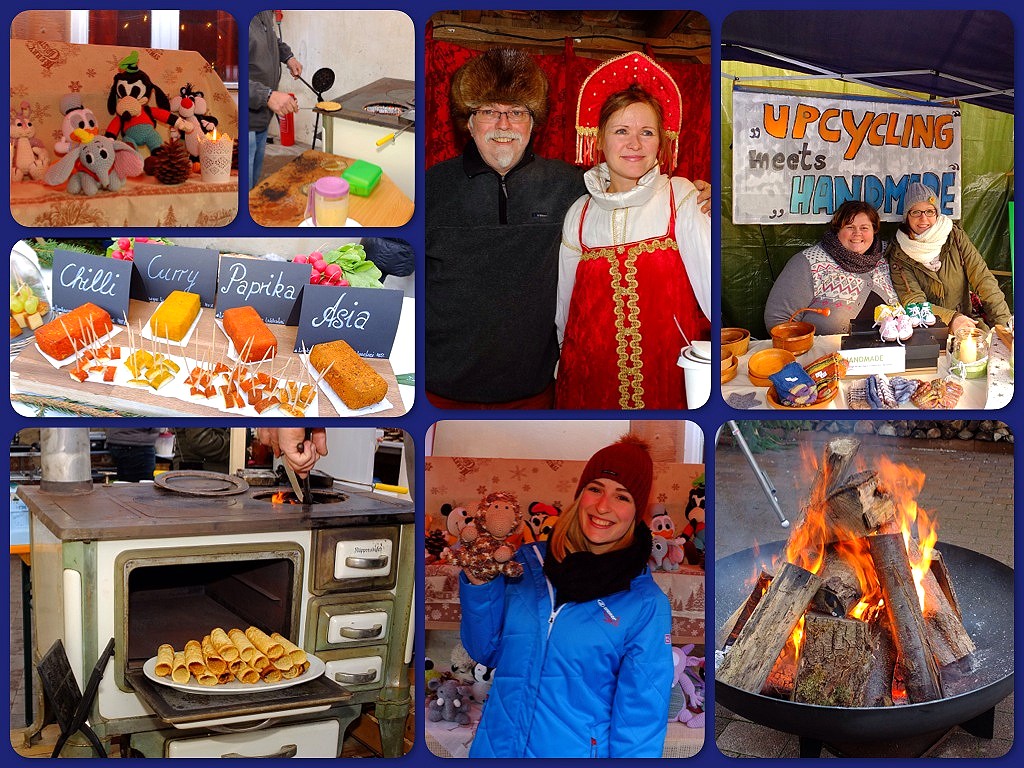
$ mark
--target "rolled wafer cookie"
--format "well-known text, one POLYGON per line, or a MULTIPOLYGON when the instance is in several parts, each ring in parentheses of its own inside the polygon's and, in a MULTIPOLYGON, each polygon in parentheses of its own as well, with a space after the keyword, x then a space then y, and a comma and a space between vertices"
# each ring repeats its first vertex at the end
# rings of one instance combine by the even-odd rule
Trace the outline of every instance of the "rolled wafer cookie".
POLYGON ((284 654, 285 650, 283 645, 272 640, 268 635, 258 628, 254 626, 250 626, 245 631, 245 635, 253 644, 258 649, 271 660, 275 660, 284 654))
POLYGON ((243 663, 234 676, 241 682, 247 684, 254 684, 260 681, 260 675, 256 670, 243 663))
POLYGON ((210 672, 220 677, 224 673, 228 671, 228 664, 214 647, 211 638, 207 634, 200 643, 205 663, 210 672))
POLYGON ((173 659, 171 677, 174 682, 181 684, 187 683, 191 676, 188 666, 185 659, 185 655, 183 651, 175 651, 173 659))
POLYGON ((242 661, 248 664, 252 658, 258 651, 242 630, 233 627, 228 633, 229 638, 238 650, 242 661))
POLYGON ((278 669, 271 664, 269 664, 261 670, 259 674, 263 681, 269 683, 274 683, 278 682, 282 679, 283 675, 282 671, 278 669))
POLYGON ((173 667, 174 655, 174 650, 172 646, 168 644, 163 644, 158 647, 157 656, 157 661, 154 670, 155 674, 161 677, 167 677, 171 675, 173 667))
POLYGON ((306 652, 302 649, 280 634, 275 632, 270 635, 271 639, 281 644, 284 648, 286 652, 291 658, 293 663, 298 664, 303 664, 306 660, 306 652))
POLYGON ((201 673, 208 671, 203 656, 200 642, 195 640, 189 640, 186 644, 184 649, 185 659, 190 673, 198 679, 201 673))
POLYGON ((218 627, 211 630, 210 635, 213 646, 224 660, 229 663, 240 656, 239 650, 234 645, 229 638, 227 633, 222 628, 218 627))

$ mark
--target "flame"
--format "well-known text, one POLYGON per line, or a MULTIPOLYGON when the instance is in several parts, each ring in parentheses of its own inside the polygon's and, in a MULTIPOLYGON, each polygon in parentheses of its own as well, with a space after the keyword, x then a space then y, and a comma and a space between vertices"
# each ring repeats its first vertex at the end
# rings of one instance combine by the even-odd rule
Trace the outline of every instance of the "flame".
POLYGON ((893 498, 896 505, 900 531, 908 551, 912 573, 922 613, 925 609, 925 596, 924 579, 928 575, 938 537, 936 520, 917 504, 916 498, 924 486, 925 474, 920 470, 896 463, 883 456, 879 460, 878 472, 880 484, 893 498), (917 540, 912 542, 916 530, 917 540))
POLYGON ((284 504, 288 503, 287 498, 287 492, 283 491, 280 491, 273 494, 271 498, 272 503, 277 504, 284 504))

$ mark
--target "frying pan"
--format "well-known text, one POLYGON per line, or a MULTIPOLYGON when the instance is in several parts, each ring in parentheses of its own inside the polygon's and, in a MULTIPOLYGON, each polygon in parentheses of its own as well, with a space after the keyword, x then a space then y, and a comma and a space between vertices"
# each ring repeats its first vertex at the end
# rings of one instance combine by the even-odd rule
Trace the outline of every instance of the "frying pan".
MULTIPOLYGON (((316 94, 319 101, 324 101, 324 93, 334 85, 335 81, 335 74, 332 69, 324 67, 315 71, 311 79, 313 83, 310 83, 300 76, 297 78, 302 82, 316 94)), ((315 149, 319 128, 320 113, 316 111, 311 149, 315 149)))

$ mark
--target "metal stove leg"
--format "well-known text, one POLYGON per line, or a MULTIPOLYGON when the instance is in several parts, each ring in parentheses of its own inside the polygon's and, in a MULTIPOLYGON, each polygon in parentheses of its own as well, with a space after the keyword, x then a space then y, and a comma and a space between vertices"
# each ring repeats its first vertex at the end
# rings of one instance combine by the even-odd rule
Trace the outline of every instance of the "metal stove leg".
POLYGON ((393 700, 378 700, 375 704, 375 713, 381 734, 381 741, 383 757, 401 757, 403 753, 404 734, 411 705, 411 699, 407 697, 405 699, 393 700))
POLYGON ((822 741, 817 739, 813 739, 806 737, 799 737, 800 758, 820 758, 824 746, 822 741))
POLYGON ((960 727, 973 736, 990 740, 994 737, 995 707, 961 724, 960 727))

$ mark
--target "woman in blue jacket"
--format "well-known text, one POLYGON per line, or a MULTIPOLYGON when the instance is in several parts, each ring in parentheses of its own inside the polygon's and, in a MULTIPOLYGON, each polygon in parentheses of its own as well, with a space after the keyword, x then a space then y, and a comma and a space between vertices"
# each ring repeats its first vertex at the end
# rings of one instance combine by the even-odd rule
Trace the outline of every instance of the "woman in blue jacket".
POLYGON ((572 505, 561 514, 549 542, 525 545, 514 556, 524 567, 523 576, 515 580, 500 576, 484 583, 464 571, 460 578, 461 635, 464 646, 475 661, 497 668, 469 757, 661 757, 667 726, 668 701, 673 672, 670 638, 670 605, 647 569, 652 535, 641 519, 651 490, 653 466, 646 444, 628 435, 618 442, 599 451, 589 460, 581 476, 572 505))

